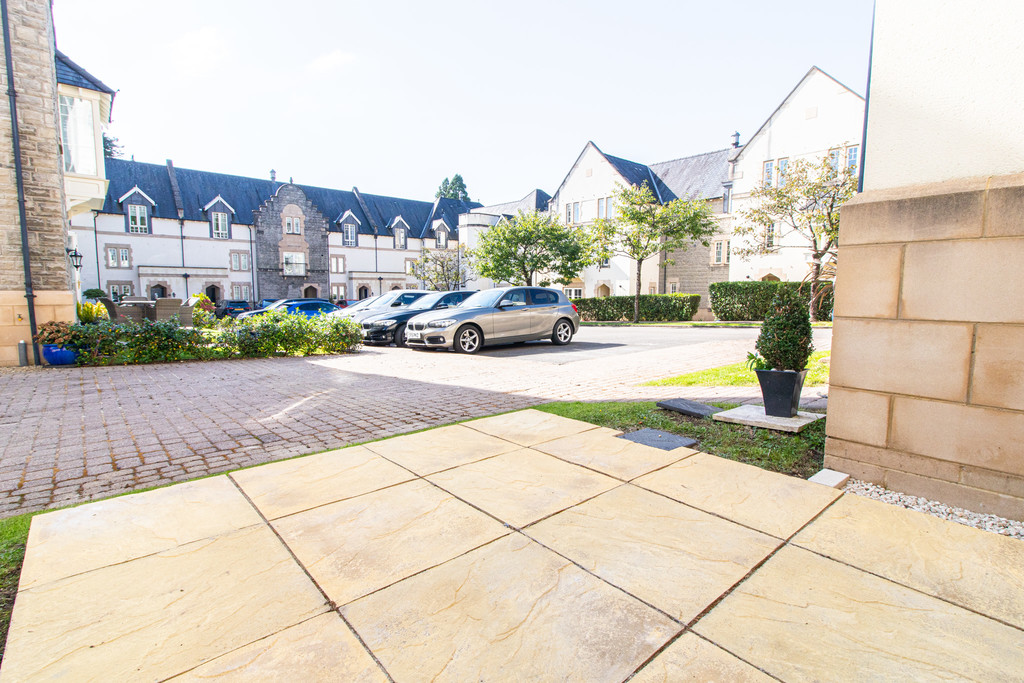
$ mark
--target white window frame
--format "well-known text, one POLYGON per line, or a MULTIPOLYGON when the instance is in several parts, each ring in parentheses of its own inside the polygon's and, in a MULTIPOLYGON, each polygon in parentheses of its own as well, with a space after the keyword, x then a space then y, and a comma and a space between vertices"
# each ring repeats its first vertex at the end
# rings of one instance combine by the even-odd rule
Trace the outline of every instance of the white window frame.
POLYGON ((437 229, 435 236, 435 247, 438 249, 447 249, 448 241, 448 235, 446 230, 442 229, 437 229))
POLYGON ((583 288, 564 288, 563 291, 568 299, 576 299, 583 298, 583 288))
POLYGON ((97 176, 97 143, 93 121, 93 104, 91 100, 64 95, 59 95, 59 122, 63 169, 65 173, 97 176))
POLYGON ((107 255, 107 264, 108 268, 119 268, 119 257, 118 259, 119 248, 115 247, 106 247, 107 255))
POLYGON ((772 186, 773 182, 774 160, 766 160, 763 165, 763 172, 762 181, 764 186, 772 186))
POLYGON ((564 206, 566 207, 565 214, 565 222, 567 225, 571 224, 571 205, 572 204, 568 203, 564 206))
POLYGON ((846 168, 855 170, 859 165, 859 145, 848 146, 846 150, 847 157, 846 162, 846 168))
POLYGON ((344 267, 344 256, 338 255, 330 255, 330 273, 339 274, 345 272, 344 267))
POLYGON ((211 212, 212 236, 215 239, 228 239, 230 235, 228 216, 226 212, 211 212))
POLYGON ((777 162, 777 182, 780 186, 784 182, 786 174, 788 170, 788 166, 789 158, 780 158, 777 162))
POLYGON ((343 246, 348 246, 352 247, 357 246, 357 226, 353 223, 344 223, 342 227, 343 242, 343 246))
POLYGON ((282 252, 282 274, 288 276, 304 276, 306 272, 305 254, 302 252, 282 252))
POLYGON ((730 213, 731 209, 732 192, 732 188, 728 186, 724 186, 723 190, 722 213, 730 213))
POLYGON ((678 283, 676 282, 672 282, 668 284, 670 289, 670 294, 674 294, 678 293, 678 283))
POLYGON ((248 253, 240 252, 233 252, 230 256, 230 269, 233 271, 238 271, 243 272, 251 270, 248 253))
POLYGON ((124 268, 131 268, 130 250, 126 247, 122 247, 118 249, 119 257, 119 267, 124 268))
POLYGON ((331 284, 331 294, 332 298, 336 300, 340 300, 345 299, 346 285, 344 284, 331 284))
POLYGON ((293 234, 297 235, 302 234, 302 222, 300 217, 292 217, 292 228, 293 234))
POLYGON ((768 249, 776 248, 778 239, 776 226, 774 223, 769 226, 766 233, 765 248, 768 249))
POLYGON ((838 173, 840 166, 840 162, 842 150, 838 148, 829 151, 829 162, 831 167, 834 171, 838 173))
POLYGON ((580 202, 573 202, 573 223, 576 224, 580 222, 581 213, 580 202))
POLYGON ((605 198, 598 198, 597 203, 597 218, 602 219, 607 218, 606 211, 605 198))
POLYGON ((128 204, 129 233, 134 234, 149 234, 148 208, 144 205, 138 204, 128 204))
POLYGON ((405 250, 407 246, 406 232, 404 228, 399 227, 394 229, 394 245, 395 249, 405 250))

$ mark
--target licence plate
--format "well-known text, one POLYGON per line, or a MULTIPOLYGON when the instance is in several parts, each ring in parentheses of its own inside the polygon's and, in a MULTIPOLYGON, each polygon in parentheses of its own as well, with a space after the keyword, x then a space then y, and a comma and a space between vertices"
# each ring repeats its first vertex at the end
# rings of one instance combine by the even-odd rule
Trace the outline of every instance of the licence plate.
POLYGON ((418 340, 422 338, 422 331, 406 330, 406 338, 409 339, 418 340))

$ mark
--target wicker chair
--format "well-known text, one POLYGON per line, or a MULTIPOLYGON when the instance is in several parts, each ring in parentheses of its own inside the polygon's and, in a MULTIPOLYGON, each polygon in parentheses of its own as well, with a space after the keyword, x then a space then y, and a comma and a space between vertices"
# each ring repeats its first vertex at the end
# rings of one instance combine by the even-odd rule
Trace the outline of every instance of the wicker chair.
POLYGON ((103 305, 107 312, 109 320, 113 322, 117 320, 120 316, 117 305, 110 299, 106 297, 102 297, 96 300, 103 305))
POLYGON ((182 306, 182 300, 178 298, 162 298, 155 301, 155 318, 157 321, 168 320, 180 314, 180 310, 182 306))
POLYGON ((121 322, 127 320, 135 322, 141 322, 145 313, 142 307, 135 306, 117 306, 118 317, 116 321, 121 322))

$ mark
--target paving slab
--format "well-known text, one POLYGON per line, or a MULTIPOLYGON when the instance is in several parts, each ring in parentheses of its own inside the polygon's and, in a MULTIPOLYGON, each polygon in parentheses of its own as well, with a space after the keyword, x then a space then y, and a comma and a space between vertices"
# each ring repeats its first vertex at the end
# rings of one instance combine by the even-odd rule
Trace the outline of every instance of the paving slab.
POLYGON ((225 475, 39 515, 32 520, 19 587, 24 589, 95 569, 145 556, 201 539, 262 523, 261 519, 234 484, 225 475))
POLYGON ((751 405, 742 405, 736 408, 714 414, 711 419, 719 421, 785 432, 798 433, 811 424, 825 417, 824 413, 814 413, 799 411, 795 417, 780 417, 767 415, 763 406, 751 405))
POLYGON ((422 476, 507 452, 519 449, 521 445, 460 425, 453 425, 365 444, 366 448, 422 476))
POLYGON ((514 534, 353 603, 340 610, 396 681, 567 680, 621 682, 682 628, 675 622, 520 535, 514 534))
POLYGON ((13 681, 67 677, 78 682, 141 679, 161 680, 329 610, 325 600, 271 530, 262 525, 180 546, 163 552, 19 591, 3 659, 3 679, 13 681))
POLYGON ((357 683, 385 683, 388 679, 336 612, 329 612, 288 628, 217 658, 174 679, 176 683, 180 681, 242 680, 324 682, 343 681, 357 683))
POLYGON ((836 490, 793 477, 771 472, 749 465, 702 453, 698 453, 654 473, 635 479, 635 484, 706 511, 780 538, 788 538, 818 514, 843 493, 836 490))
POLYGON ((683 398, 674 398, 657 402, 656 406, 663 409, 681 413, 682 414, 693 417, 709 417, 715 414, 723 411, 723 409, 683 398))
POLYGON ((1024 634, 1021 630, 802 549, 786 546, 692 627, 696 633, 782 680, 919 680, 926 679, 1017 680, 1024 669, 1024 634))
POLYGON ((977 530, 918 512, 857 496, 847 494, 792 540, 794 544, 979 612, 997 618, 1024 629, 1024 597, 1019 589, 1024 583, 1024 541, 990 533, 976 533, 977 530))
POLYGON ((681 636, 643 668, 631 679, 631 683, 674 683, 680 681, 696 681, 712 683, 766 683, 776 680, 729 653, 689 631, 681 636))
POLYGON ((263 515, 271 519, 352 497, 414 479, 415 475, 361 446, 346 448, 269 464, 235 472, 230 475, 250 498, 263 515))
POLYGON ((696 452, 689 449, 677 449, 670 451, 643 445, 619 438, 621 432, 605 428, 598 428, 536 445, 536 450, 626 481, 648 473, 683 458, 688 457, 696 452))
POLYGON ((562 437, 594 429, 596 425, 576 420, 562 417, 541 411, 529 409, 463 423, 468 427, 527 447, 562 437))
POLYGON ((423 480, 417 480, 275 520, 273 524, 301 563, 334 603, 341 605, 460 555, 510 532, 505 526, 490 517, 423 480))
POLYGON ((530 526, 526 534, 605 580, 661 610, 684 624, 692 620, 780 545, 780 540, 743 527, 642 489, 626 485, 530 526))
POLYGON ((681 448, 690 448, 698 444, 697 440, 657 429, 646 428, 623 434, 619 438, 643 445, 664 450, 673 450, 681 448))
POLYGON ((521 528, 551 514, 558 512, 621 484, 618 480, 531 449, 523 449, 430 475, 428 480, 513 527, 521 528))

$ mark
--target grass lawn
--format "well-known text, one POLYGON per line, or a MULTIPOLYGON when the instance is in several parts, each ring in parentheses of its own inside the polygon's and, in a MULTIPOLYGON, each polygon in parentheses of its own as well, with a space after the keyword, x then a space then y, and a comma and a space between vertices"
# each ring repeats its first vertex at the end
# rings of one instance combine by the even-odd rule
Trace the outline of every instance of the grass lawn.
MULTIPOLYGON (((747 368, 744 362, 729 365, 648 382, 643 386, 758 386, 756 374, 747 368)), ((829 380, 829 371, 830 351, 820 351, 812 353, 808 363, 808 373, 803 386, 818 386, 827 384, 829 380)))
POLYGON ((0 520, 0 661, 3 655, 14 602, 16 597, 32 513, 29 513, 0 520))
MULTIPOLYGON (((713 421, 709 418, 692 418, 678 413, 657 408, 653 402, 616 402, 594 403, 573 402, 545 404, 535 409, 627 432, 645 428, 653 428, 694 438, 698 441, 697 450, 753 465, 772 471, 807 478, 822 470, 825 433, 825 420, 817 421, 798 434, 793 434, 713 421)), ((730 408, 735 404, 714 404, 719 407, 730 408)))

